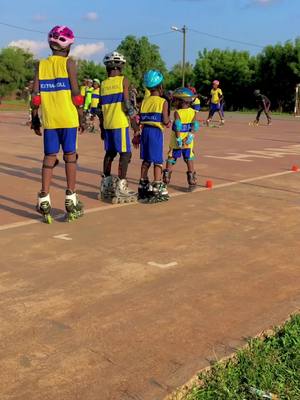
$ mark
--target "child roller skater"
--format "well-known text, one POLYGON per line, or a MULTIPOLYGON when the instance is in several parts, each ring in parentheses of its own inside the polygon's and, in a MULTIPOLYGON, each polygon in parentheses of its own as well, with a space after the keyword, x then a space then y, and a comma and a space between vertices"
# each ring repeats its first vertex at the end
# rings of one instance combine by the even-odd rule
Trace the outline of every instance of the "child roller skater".
POLYGON ((266 116, 268 125, 271 125, 271 118, 270 114, 271 102, 268 97, 262 94, 261 94, 260 90, 256 90, 255 89, 254 94, 258 108, 258 110, 256 118, 252 124, 258 126, 259 124, 261 113, 264 112, 266 116))
POLYGON ((141 159, 143 160, 141 168, 141 177, 139 185, 139 199, 153 203, 169 200, 168 190, 162 180, 163 150, 163 138, 165 127, 169 125, 168 104, 166 100, 161 97, 163 94, 163 76, 159 71, 151 70, 144 75, 144 85, 150 92, 150 96, 144 99, 141 106, 140 117, 140 122, 143 127, 141 137, 141 159), (149 168, 153 162, 154 168, 154 182, 150 185, 148 174, 149 168))
POLYGON ((207 120, 207 125, 208 127, 216 111, 217 112, 218 112, 220 118, 221 124, 223 126, 225 122, 224 118, 223 103, 223 95, 222 91, 219 87, 220 83, 217 79, 213 81, 213 86, 210 93, 209 102, 209 114, 207 120))
POLYGON ((101 136, 104 141, 106 153, 104 158, 103 169, 103 176, 100 189, 101 198, 115 203, 132 202, 137 200, 137 194, 129 189, 126 177, 128 168, 131 158, 131 147, 129 131, 129 117, 137 135, 138 127, 135 123, 135 111, 129 99, 129 83, 126 77, 121 74, 126 61, 123 55, 113 52, 106 55, 103 61, 107 70, 108 78, 101 83, 100 96, 100 101, 102 109, 102 114, 100 118, 101 136), (112 162, 119 153, 119 160, 118 177, 111 177, 112 162))
POLYGON ((51 203, 49 191, 54 168, 58 163, 57 155, 61 145, 64 155, 67 186, 65 201, 65 206, 68 220, 74 220, 83 214, 83 205, 75 191, 77 154, 77 130, 83 131, 82 124, 82 114, 83 100, 78 86, 75 62, 67 56, 74 41, 74 33, 65 26, 55 26, 48 34, 49 45, 53 55, 40 61, 35 76, 32 100, 33 112, 32 127, 37 135, 41 136, 41 125, 38 114, 38 109, 41 105, 44 130, 44 157, 42 169, 42 188, 38 195, 37 209, 44 217, 45 222, 52 223, 51 210, 51 203))
POLYGON ((174 114, 174 120, 170 144, 170 148, 166 165, 163 175, 165 184, 169 184, 171 177, 173 167, 176 163, 178 158, 182 156, 188 168, 187 175, 187 179, 189 187, 189 190, 195 190, 197 183, 196 172, 194 168, 194 154, 193 150, 194 146, 194 137, 193 132, 197 132, 199 129, 199 123, 196 119, 196 111, 192 108, 195 95, 193 93, 190 89, 184 88, 179 88, 174 91, 173 96, 176 102, 176 110, 174 114))

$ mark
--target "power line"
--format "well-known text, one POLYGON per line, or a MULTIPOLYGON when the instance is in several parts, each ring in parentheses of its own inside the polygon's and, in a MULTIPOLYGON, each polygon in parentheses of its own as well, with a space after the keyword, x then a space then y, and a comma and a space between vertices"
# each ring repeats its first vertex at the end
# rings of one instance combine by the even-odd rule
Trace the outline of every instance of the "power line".
MULTIPOLYGON (((49 33, 47 32, 33 29, 16 25, 0 22, 0 25, 19 30, 47 35, 49 33)), ((102 38, 96 37, 76 36, 76 39, 84 40, 88 40, 109 41, 120 41, 124 39, 124 37, 114 37, 116 38, 110 37, 102 38)), ((154 37, 155 37, 167 35, 173 33, 170 31, 164 31, 166 32, 152 33, 154 34, 143 35, 141 36, 154 37)))
POLYGON ((202 32, 195 29, 189 29, 190 31, 198 34, 207 36, 213 38, 222 40, 230 42, 244 45, 249 46, 260 48, 264 48, 265 46, 260 45, 248 42, 241 41, 224 37, 222 36, 211 34, 206 32, 202 32))

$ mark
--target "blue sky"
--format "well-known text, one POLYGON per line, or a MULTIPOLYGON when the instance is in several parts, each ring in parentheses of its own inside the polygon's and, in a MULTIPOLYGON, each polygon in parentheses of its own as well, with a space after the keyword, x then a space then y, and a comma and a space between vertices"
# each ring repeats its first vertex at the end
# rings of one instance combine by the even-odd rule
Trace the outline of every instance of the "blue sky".
MULTIPOLYGON (((245 42, 250 42, 262 46, 297 38, 300 33, 298 28, 299 24, 300 12, 298 0, 140 0, 99 0, 95 1, 61 0, 42 1, 30 0, 0 0, 1 9, 0 22, 29 28, 35 30, 47 32, 51 27, 57 24, 67 25, 72 28, 77 36, 93 38, 86 40, 78 39, 74 48, 75 56, 101 61, 105 52, 114 50, 121 40, 106 40, 110 38, 122 38, 129 34, 133 34, 137 36, 166 32, 165 35, 151 37, 150 40, 160 46, 162 55, 168 66, 172 66, 181 59, 181 34, 174 32, 168 33, 172 24, 180 27, 186 24, 190 29, 245 42)), ((48 54, 46 35, 37 33, 13 29, 0 25, 0 47, 5 47, 11 43, 22 47, 30 47, 39 56, 44 56, 48 54)), ((198 52, 204 48, 229 48, 248 50, 252 53, 258 52, 260 48, 229 42, 223 40, 202 35, 190 30, 187 37, 187 53, 189 61, 194 62, 198 52)))

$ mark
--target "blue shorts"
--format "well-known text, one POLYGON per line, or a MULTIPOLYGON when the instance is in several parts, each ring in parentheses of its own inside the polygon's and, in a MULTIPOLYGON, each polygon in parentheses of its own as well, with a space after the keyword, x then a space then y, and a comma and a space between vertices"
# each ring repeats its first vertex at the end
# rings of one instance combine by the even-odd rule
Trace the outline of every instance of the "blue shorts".
POLYGON ((169 159, 174 159, 175 161, 182 156, 185 161, 190 161, 194 160, 194 153, 192 148, 184 148, 182 149, 170 149, 170 151, 168 155, 169 159))
POLYGON ((130 140, 129 129, 130 128, 126 127, 125 128, 113 129, 105 129, 104 132, 104 138, 105 150, 108 151, 120 153, 129 152, 131 152, 131 145, 130 140))
POLYGON ((148 125, 144 125, 141 136, 140 158, 145 161, 150 163, 159 164, 159 165, 163 164, 163 133, 160 128, 148 125))
POLYGON ((197 112, 201 110, 201 105, 199 104, 192 104, 192 109, 193 109, 197 112))
POLYGON ((211 103, 210 106, 210 114, 212 115, 216 112, 220 111, 220 104, 215 104, 211 103))
POLYGON ((76 153, 77 147, 77 128, 60 128, 58 129, 44 129, 44 154, 46 155, 59 153, 60 147, 61 146, 64 153, 76 153))

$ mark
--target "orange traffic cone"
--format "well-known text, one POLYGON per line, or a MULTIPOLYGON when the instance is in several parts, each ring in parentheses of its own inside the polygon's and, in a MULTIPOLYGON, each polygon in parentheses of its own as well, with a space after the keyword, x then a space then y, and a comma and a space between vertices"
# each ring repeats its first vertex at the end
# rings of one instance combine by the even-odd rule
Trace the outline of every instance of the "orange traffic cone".
POLYGON ((213 187, 213 181, 211 180, 207 180, 206 183, 206 188, 208 189, 212 189, 213 187))
POLYGON ((299 170, 299 169, 298 165, 293 165, 291 170, 294 172, 298 172, 299 170))

